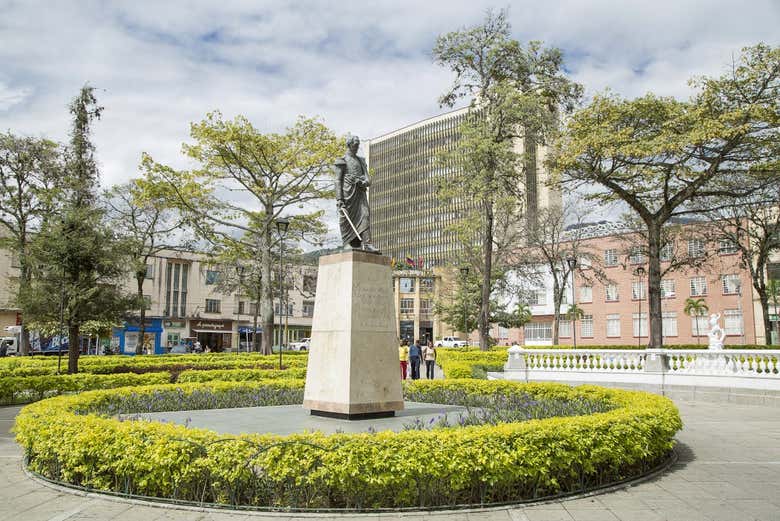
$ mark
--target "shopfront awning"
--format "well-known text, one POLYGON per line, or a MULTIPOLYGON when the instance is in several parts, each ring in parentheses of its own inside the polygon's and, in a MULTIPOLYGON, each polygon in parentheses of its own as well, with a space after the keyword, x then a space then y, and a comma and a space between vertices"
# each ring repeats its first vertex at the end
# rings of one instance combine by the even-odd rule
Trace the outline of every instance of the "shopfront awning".
POLYGON ((192 331, 196 333, 214 333, 229 334, 232 332, 229 330, 211 330, 193 329, 192 331))
POLYGON ((260 333, 264 332, 262 327, 253 328, 250 326, 240 326, 238 330, 240 331, 238 332, 243 334, 248 333, 252 333, 254 329, 255 334, 256 333, 260 333))

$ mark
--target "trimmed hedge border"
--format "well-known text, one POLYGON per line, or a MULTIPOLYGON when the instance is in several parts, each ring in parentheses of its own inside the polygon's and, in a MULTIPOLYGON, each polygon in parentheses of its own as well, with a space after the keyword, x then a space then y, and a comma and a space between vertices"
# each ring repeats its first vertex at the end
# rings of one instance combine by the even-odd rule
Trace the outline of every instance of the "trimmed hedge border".
POLYGON ((125 421, 88 412, 133 398, 138 404, 169 393, 186 403, 195 393, 232 394, 248 397, 303 388, 303 381, 279 379, 250 383, 213 382, 206 384, 163 385, 90 392, 45 400, 21 409, 16 425, 17 441, 24 447, 29 469, 45 478, 117 493, 272 509, 377 509, 445 507, 517 501, 585 490, 595 483, 615 482, 646 471, 665 459, 673 448, 673 435, 682 427, 678 411, 669 399, 647 393, 586 386, 574 388, 558 384, 523 384, 501 381, 419 381, 407 384, 407 393, 416 397, 460 389, 473 394, 524 393, 541 398, 583 398, 608 401, 616 409, 591 415, 459 428, 354 434, 228 435, 176 425, 142 421, 125 421))
POLYGON ((7 376, 0 378, 0 404, 5 405, 20 403, 26 403, 43 399, 50 396, 81 391, 122 387, 169 383, 171 376, 169 372, 156 372, 145 374, 114 374, 106 375, 84 374, 74 374, 30 376, 7 376))

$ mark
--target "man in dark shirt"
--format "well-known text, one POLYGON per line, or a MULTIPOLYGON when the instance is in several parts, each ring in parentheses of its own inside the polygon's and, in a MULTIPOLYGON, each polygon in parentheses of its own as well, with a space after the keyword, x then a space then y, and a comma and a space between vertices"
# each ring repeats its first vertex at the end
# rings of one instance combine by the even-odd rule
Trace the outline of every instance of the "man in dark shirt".
POLYGON ((422 354, 422 350, 420 346, 420 341, 418 338, 409 348, 409 360, 411 367, 411 378, 415 380, 420 378, 420 367, 422 354))

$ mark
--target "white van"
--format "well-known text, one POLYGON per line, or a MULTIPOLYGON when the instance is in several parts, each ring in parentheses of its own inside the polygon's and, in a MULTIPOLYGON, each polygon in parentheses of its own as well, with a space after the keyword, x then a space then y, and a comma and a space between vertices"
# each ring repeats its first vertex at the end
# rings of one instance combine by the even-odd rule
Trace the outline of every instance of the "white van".
POLYGON ((13 356, 19 354, 19 349, 17 337, 13 336, 14 337, 4 337, 0 338, 0 345, 5 346, 6 348, 6 356, 13 356))

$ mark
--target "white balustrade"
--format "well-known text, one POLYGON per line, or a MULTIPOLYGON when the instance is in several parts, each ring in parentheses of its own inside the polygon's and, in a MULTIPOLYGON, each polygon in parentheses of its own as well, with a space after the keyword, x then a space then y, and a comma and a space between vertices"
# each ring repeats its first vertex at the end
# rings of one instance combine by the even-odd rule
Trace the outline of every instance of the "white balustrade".
POLYGON ((625 382, 670 385, 740 386, 780 390, 780 350, 670 350, 554 349, 525 349, 517 346, 509 350, 509 359, 505 367, 506 377, 525 380, 546 379, 576 381, 598 381, 625 382))

